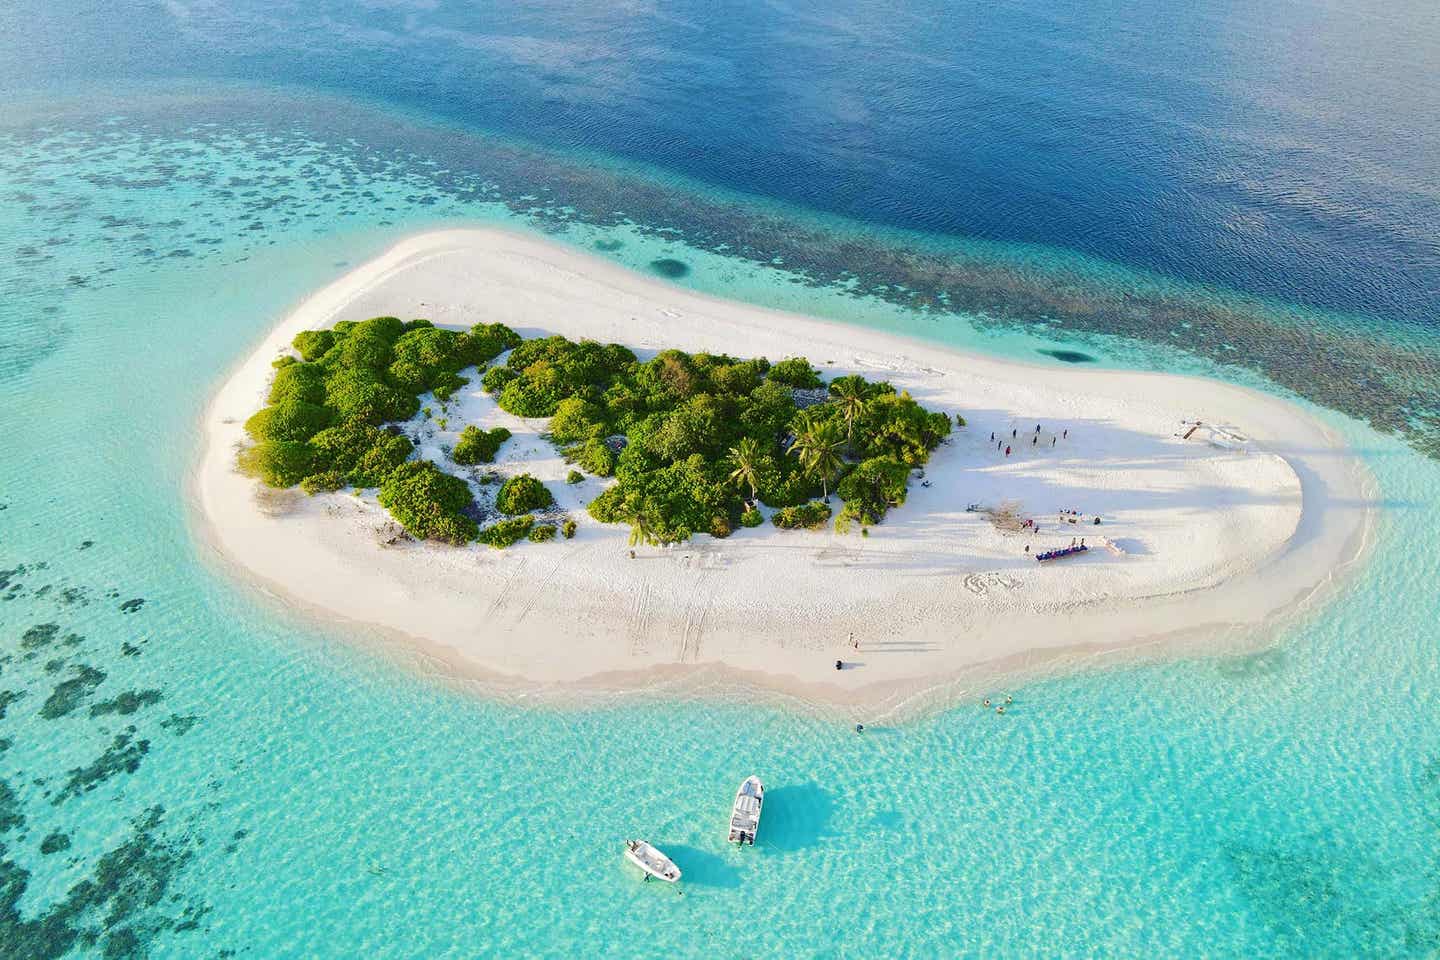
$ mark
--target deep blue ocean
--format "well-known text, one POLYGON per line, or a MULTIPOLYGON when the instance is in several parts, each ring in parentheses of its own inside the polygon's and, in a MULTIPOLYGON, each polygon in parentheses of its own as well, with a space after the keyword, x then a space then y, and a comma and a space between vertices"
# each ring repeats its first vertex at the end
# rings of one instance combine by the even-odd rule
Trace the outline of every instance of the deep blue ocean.
POLYGON ((1433 3, 1237 2, 760 3, 470 4, 453 0, 9 2, 0 7, 0 957, 643 956, 1434 956, 1440 953, 1440 559, 1440 275, 1440 7, 1433 3), (1253 655, 1092 670, 1030 683, 1003 727, 969 701, 857 741, 832 717, 743 699, 646 703, 627 698, 565 711, 453 686, 317 630, 229 577, 191 534, 187 489, 204 401, 225 373, 296 299, 410 231, 477 221, 537 230, 636 267, 679 260, 696 289, 1038 361, 1182 370, 1246 382, 1304 402, 1350 439, 1380 480, 1382 514, 1370 561, 1336 599, 1253 655), (766 842, 738 860, 712 828, 740 777, 759 769, 773 787, 766 842), (620 865, 618 840, 640 830, 675 855, 688 875, 683 900, 641 885, 620 865))

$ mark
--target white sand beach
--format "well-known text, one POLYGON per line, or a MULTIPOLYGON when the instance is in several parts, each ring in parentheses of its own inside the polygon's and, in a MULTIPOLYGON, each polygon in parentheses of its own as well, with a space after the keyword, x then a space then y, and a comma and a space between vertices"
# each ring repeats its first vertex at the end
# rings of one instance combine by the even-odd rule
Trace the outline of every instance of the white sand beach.
POLYGON ((1009 362, 845 325, 700 296, 544 240, 496 230, 430 232, 407 240, 310 297, 282 320, 221 386, 203 419, 204 447, 194 480, 199 536, 209 551, 296 610, 326 619, 350 634, 383 635, 447 672, 538 691, 651 689, 656 685, 763 689, 868 711, 894 710, 919 698, 983 692, 1004 676, 1109 658, 1220 650, 1272 636, 1280 620, 1304 609, 1363 553, 1372 512, 1369 475, 1331 431, 1296 405, 1250 390, 1197 378, 1009 362), (387 518, 372 494, 257 495, 258 484, 234 470, 245 418, 262 406, 275 360, 298 331, 385 314, 456 327, 501 320, 525 336, 554 334, 622 343, 644 358, 669 347, 765 357, 806 356, 828 377, 857 372, 909 391, 921 404, 968 419, 936 452, 906 501, 866 536, 762 527, 629 555, 628 528, 597 524, 583 510, 606 481, 566 485, 567 466, 540 434, 546 425, 501 412, 473 379, 449 404, 447 431, 416 420, 424 454, 436 460, 467 422, 511 429, 495 469, 536 474, 579 525, 575 539, 497 549, 383 542, 376 532, 387 518), (1004 532, 971 505, 1014 507, 1040 531, 1004 532), (1063 546, 1082 536, 1094 550, 1043 566, 1027 553, 1063 546), (1008 458, 990 438, 992 431, 1012 445, 1008 458), (1064 509, 1080 511, 1081 523, 1061 522, 1064 509), (1207 424, 1182 439, 1194 419, 1207 424))

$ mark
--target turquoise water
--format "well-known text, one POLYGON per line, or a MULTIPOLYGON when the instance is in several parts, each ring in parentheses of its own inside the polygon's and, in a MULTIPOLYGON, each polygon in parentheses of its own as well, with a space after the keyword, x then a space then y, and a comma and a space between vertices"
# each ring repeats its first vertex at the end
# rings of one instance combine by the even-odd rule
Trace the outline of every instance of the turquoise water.
POLYGON ((1278 328, 1360 337, 1378 376, 1433 390, 1431 333, 1423 327, 1261 301, 1039 246, 994 248, 810 215, 622 165, 574 173, 573 158, 494 138, 470 175, 446 136, 369 106, 351 118, 278 108, 306 98, 288 92, 221 109, 205 94, 157 125, 134 96, 0 137, 0 740, 0 956, 220 956, 729 955, 1428 956, 1440 951, 1440 735, 1436 638, 1440 465, 1401 439, 1324 409, 1377 474, 1382 510, 1372 559, 1329 606, 1255 655, 1118 668, 1026 684, 1004 718, 967 703, 856 738, 846 722, 772 704, 623 700, 564 710, 467 692, 315 630, 230 581, 188 529, 187 483, 208 391, 291 302, 410 231, 443 224, 496 223, 541 230, 641 269, 667 258, 690 267, 677 283, 1031 360, 1043 349, 1080 350, 1111 366, 1182 369, 1286 387, 1363 417, 1346 370, 1323 361, 1264 352, 1278 328), (1224 317, 1254 363, 1238 367, 1113 321, 1075 330, 1025 313, 1067 290, 1084 301, 1120 303, 1158 284, 1197 318, 1224 317), (969 264, 959 274, 1006 277, 1013 298, 983 316, 921 308, 877 288, 873 251, 923 244, 969 264), (741 854, 725 846, 723 823, 735 784, 757 771, 771 788, 761 844, 741 854), (684 894, 639 882, 620 860, 620 841, 640 833, 671 853, 686 872, 684 894), (824 249, 811 262, 767 266, 754 222, 824 249), (364 119, 376 139, 352 150, 335 136, 364 119))

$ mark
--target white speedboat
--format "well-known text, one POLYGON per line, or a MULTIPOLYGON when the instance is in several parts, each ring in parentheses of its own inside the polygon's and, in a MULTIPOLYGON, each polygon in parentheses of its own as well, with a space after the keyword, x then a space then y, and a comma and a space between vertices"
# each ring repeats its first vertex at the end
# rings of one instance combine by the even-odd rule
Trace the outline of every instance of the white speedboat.
POLYGON ((729 842, 754 845, 763 806, 764 789, 761 781, 757 776, 751 775, 740 786, 735 799, 730 820, 729 842))
POLYGON ((672 884, 681 878, 681 871, 672 860, 655 847, 643 840, 632 839, 626 841, 626 857, 644 872, 646 881, 652 876, 672 884))

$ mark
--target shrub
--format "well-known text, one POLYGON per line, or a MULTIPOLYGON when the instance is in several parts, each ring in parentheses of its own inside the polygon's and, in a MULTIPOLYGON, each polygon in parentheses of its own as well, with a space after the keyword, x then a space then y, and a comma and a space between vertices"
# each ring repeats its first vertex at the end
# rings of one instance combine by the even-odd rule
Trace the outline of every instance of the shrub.
POLYGON ((468 378, 462 377, 454 373, 446 371, 437 375, 431 382, 430 386, 433 393, 439 400, 446 401, 458 390, 465 386, 470 382, 468 378))
POLYGON ((288 355, 283 355, 272 361, 271 366, 277 370, 298 363, 295 357, 288 355))
POLYGON ((495 366, 486 370, 481 379, 481 386, 484 391, 493 395, 498 395, 512 381, 518 378, 519 374, 514 370, 505 366, 495 366))
POLYGON ((242 472, 259 478, 269 486, 280 488, 291 487, 313 472, 314 455, 308 443, 293 441, 267 440, 241 451, 238 457, 238 463, 242 472))
POLYGON ((419 410, 419 401, 415 396, 382 382, 374 372, 364 369, 340 369, 326 378, 326 404, 335 410, 340 419, 351 419, 374 425, 390 421, 407 420, 419 410))
POLYGON ((346 485, 344 476, 336 471, 327 471, 306 476, 300 483, 301 488, 306 494, 314 495, 320 492, 328 492, 337 490, 346 485))
POLYGON ((552 525, 536 525, 531 528, 528 535, 529 541, 537 543, 546 542, 554 539, 558 529, 552 525))
POLYGON ((957 413, 954 418, 956 426, 963 428, 967 426, 966 418, 962 414, 957 413))
POLYGON ((394 433, 355 421, 348 421, 322 431, 311 438, 310 445, 315 454, 317 468, 337 472, 345 476, 348 483, 357 487, 375 487, 380 485, 388 474, 406 460, 413 448, 411 442, 402 434, 394 433))
POLYGON ((497 549, 502 549, 517 542, 529 533, 534 522, 534 518, 530 516, 522 516, 498 521, 480 532, 477 537, 479 541, 497 549))
POLYGON ((752 507, 746 510, 741 514, 740 521, 741 526, 748 528, 758 527, 762 524, 764 519, 762 513, 757 509, 752 507))
POLYGON ((585 478, 583 474, 576 470, 570 470, 567 475, 566 482, 569 484, 577 484, 583 482, 585 478))
POLYGON ((483 462, 492 462, 502 443, 511 437, 511 432, 502 426, 485 431, 474 425, 467 425, 462 431, 450 457, 458 464, 472 465, 483 462))
POLYGON ((554 501, 548 489, 537 479, 529 474, 521 474, 505 480, 496 496, 496 507, 503 513, 511 515, 520 514, 551 505, 554 501))
POLYGON ((832 512, 829 505, 817 500, 813 500, 800 506, 788 507, 776 512, 771 519, 774 525, 783 529, 807 528, 812 529, 823 526, 830 517, 832 512))
POLYGON ((596 476, 605 477, 613 475, 616 465, 616 457, 602 439, 590 439, 581 444, 572 445, 564 450, 565 461, 578 464, 581 469, 596 476))
POLYGON ((378 499, 411 536, 421 539, 432 539, 459 545, 475 538, 478 532, 475 522, 461 512, 471 506, 473 501, 468 485, 460 478, 441 472, 430 461, 409 461, 393 470, 381 485, 378 499))
POLYGON ((247 420, 244 428, 255 440, 306 441, 330 424, 331 414, 325 407, 298 401, 289 401, 262 409, 247 420))
POLYGON ((548 431, 555 440, 562 443, 578 442, 591 438, 602 438, 607 433, 603 421, 603 410, 596 405, 574 395, 559 402, 548 426, 548 431))
POLYGON ((468 331, 460 336, 455 348, 455 353, 463 362, 461 366, 476 366, 487 363, 506 350, 515 348, 522 342, 522 338, 509 327, 501 323, 481 323, 475 325, 468 331))
POLYGON ((292 341, 293 346, 307 362, 318 360, 329 351, 336 341, 336 334, 330 330, 306 330, 297 334, 292 341))
POLYGON ((571 539, 574 537, 577 527, 576 521, 572 519, 566 518, 561 525, 561 531, 565 539, 571 539))
POLYGON ((795 388, 817 388, 823 385, 818 372, 812 367, 807 359, 799 357, 782 360, 771 367, 768 374, 769 380, 795 388))
POLYGON ((877 457, 865 460, 844 477, 836 487, 836 492, 845 502, 836 528, 843 531, 851 520, 858 520, 865 525, 880 523, 889 507, 902 505, 905 501, 910 467, 887 457, 877 457))
POLYGON ((318 365, 307 363, 294 363, 279 369, 273 379, 268 397, 269 403, 302 402, 322 405, 325 401, 325 377, 323 368, 318 365))

